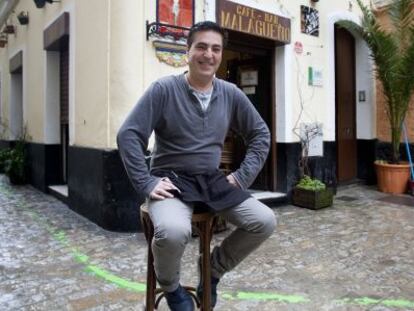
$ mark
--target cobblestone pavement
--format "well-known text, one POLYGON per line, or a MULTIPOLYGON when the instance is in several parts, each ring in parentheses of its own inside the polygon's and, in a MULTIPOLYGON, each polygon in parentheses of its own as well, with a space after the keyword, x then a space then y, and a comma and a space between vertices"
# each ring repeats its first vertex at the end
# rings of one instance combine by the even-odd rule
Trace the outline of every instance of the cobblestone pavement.
MULTIPOLYGON (((333 207, 317 211, 308 210, 287 205, 273 209, 279 218, 278 228, 268 241, 238 267, 223 278, 219 288, 219 301, 216 310, 274 310, 311 311, 334 310, 343 311, 370 310, 374 311, 395 310, 414 310, 414 206, 392 204, 377 200, 386 197, 371 187, 354 185, 339 189, 333 207)), ((26 186, 12 187, 4 176, 0 176, 0 310, 143 310, 145 289, 146 255, 146 243, 142 233, 117 233, 105 231, 73 212, 65 205, 51 197, 26 186)), ((183 279, 185 284, 197 284, 197 278, 195 258, 197 250, 197 240, 193 240, 185 252, 183 263, 183 279)), ((213 242, 218 243, 229 232, 216 235, 213 242)), ((168 310, 164 302, 159 310, 168 310)))

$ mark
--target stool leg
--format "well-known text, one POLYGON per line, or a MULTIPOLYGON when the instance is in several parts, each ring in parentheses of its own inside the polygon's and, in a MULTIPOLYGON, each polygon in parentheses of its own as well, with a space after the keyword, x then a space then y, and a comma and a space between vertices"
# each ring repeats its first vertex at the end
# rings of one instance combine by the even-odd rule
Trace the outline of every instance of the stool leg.
POLYGON ((210 248, 210 244, 212 236, 211 227, 211 221, 207 221, 200 224, 201 228, 200 241, 200 249, 203 255, 202 258, 202 268, 201 275, 203 283, 203 298, 201 310, 204 311, 211 311, 211 277, 210 248))
POLYGON ((153 261, 154 260, 152 250, 151 244, 154 233, 154 229, 152 224, 150 220, 146 217, 144 217, 143 222, 145 235, 147 240, 148 245, 147 260, 147 273, 146 296, 146 311, 154 311, 155 305, 156 278, 155 273, 153 261))

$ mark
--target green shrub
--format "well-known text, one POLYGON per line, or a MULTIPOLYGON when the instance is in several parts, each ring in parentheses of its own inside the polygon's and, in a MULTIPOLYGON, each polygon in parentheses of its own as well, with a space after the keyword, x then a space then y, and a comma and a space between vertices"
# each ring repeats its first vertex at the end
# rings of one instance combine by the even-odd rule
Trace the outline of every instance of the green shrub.
POLYGON ((0 173, 4 173, 5 171, 5 163, 6 161, 9 157, 10 149, 6 148, 8 149, 4 149, 0 150, 0 173))
POLYGON ((326 185, 324 183, 317 179, 313 179, 310 177, 306 175, 299 181, 299 183, 295 186, 306 190, 319 191, 324 190, 326 189, 326 185))
POLYGON ((14 147, 9 151, 7 158, 4 163, 4 170, 6 174, 9 178, 11 183, 16 184, 22 184, 26 183, 25 161, 26 155, 25 150, 25 146, 23 141, 18 141, 14 147))

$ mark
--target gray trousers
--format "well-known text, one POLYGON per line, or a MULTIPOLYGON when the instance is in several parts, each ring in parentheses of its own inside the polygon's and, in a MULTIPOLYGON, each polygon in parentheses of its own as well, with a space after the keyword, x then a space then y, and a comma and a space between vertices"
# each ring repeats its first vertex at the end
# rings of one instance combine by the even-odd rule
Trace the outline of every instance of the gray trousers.
MULTIPOLYGON (((160 200, 149 200, 149 214, 154 226, 154 237, 152 241, 152 249, 154 257, 154 263, 157 280, 164 291, 173 292, 179 285, 181 259, 185 248, 191 237, 191 221, 193 210, 192 205, 187 204, 176 198, 160 200)), ((219 246, 214 248, 211 256, 212 276, 219 278, 226 272, 231 270, 272 234, 276 225, 276 218, 272 210, 254 198, 249 198, 237 206, 220 212, 219 215, 237 227, 219 246)))

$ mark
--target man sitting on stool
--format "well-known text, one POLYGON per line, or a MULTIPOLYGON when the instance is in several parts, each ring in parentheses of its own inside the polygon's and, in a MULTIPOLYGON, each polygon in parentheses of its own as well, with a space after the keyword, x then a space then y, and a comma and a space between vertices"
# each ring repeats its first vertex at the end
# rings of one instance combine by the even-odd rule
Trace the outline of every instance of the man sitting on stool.
MULTIPOLYGON (((190 30, 187 43, 188 47, 189 70, 183 74, 162 78, 152 84, 138 101, 119 131, 117 138, 120 154, 131 182, 137 191, 147 194, 149 214, 154 226, 154 237, 152 243, 156 276, 159 284, 166 293, 167 302, 171 310, 183 311, 194 310, 194 305, 188 292, 180 286, 180 263, 185 248, 191 236, 191 221, 194 203, 200 202, 237 227, 219 246, 214 248, 211 255, 211 295, 213 308, 217 300, 217 284, 225 272, 230 271, 272 234, 276 225, 275 215, 268 207, 252 197, 246 190, 252 183, 262 168, 269 151, 270 135, 267 126, 245 94, 234 85, 214 77, 221 63, 224 43, 224 30, 215 23, 206 21, 195 24, 190 30), (218 170, 225 137, 229 129, 239 133, 246 142, 247 152, 239 168, 227 176, 218 170), (151 160, 151 171, 147 167, 144 156, 151 132, 155 130, 155 145, 151 160)), ((200 282, 196 295, 201 299, 203 290, 200 282)))

